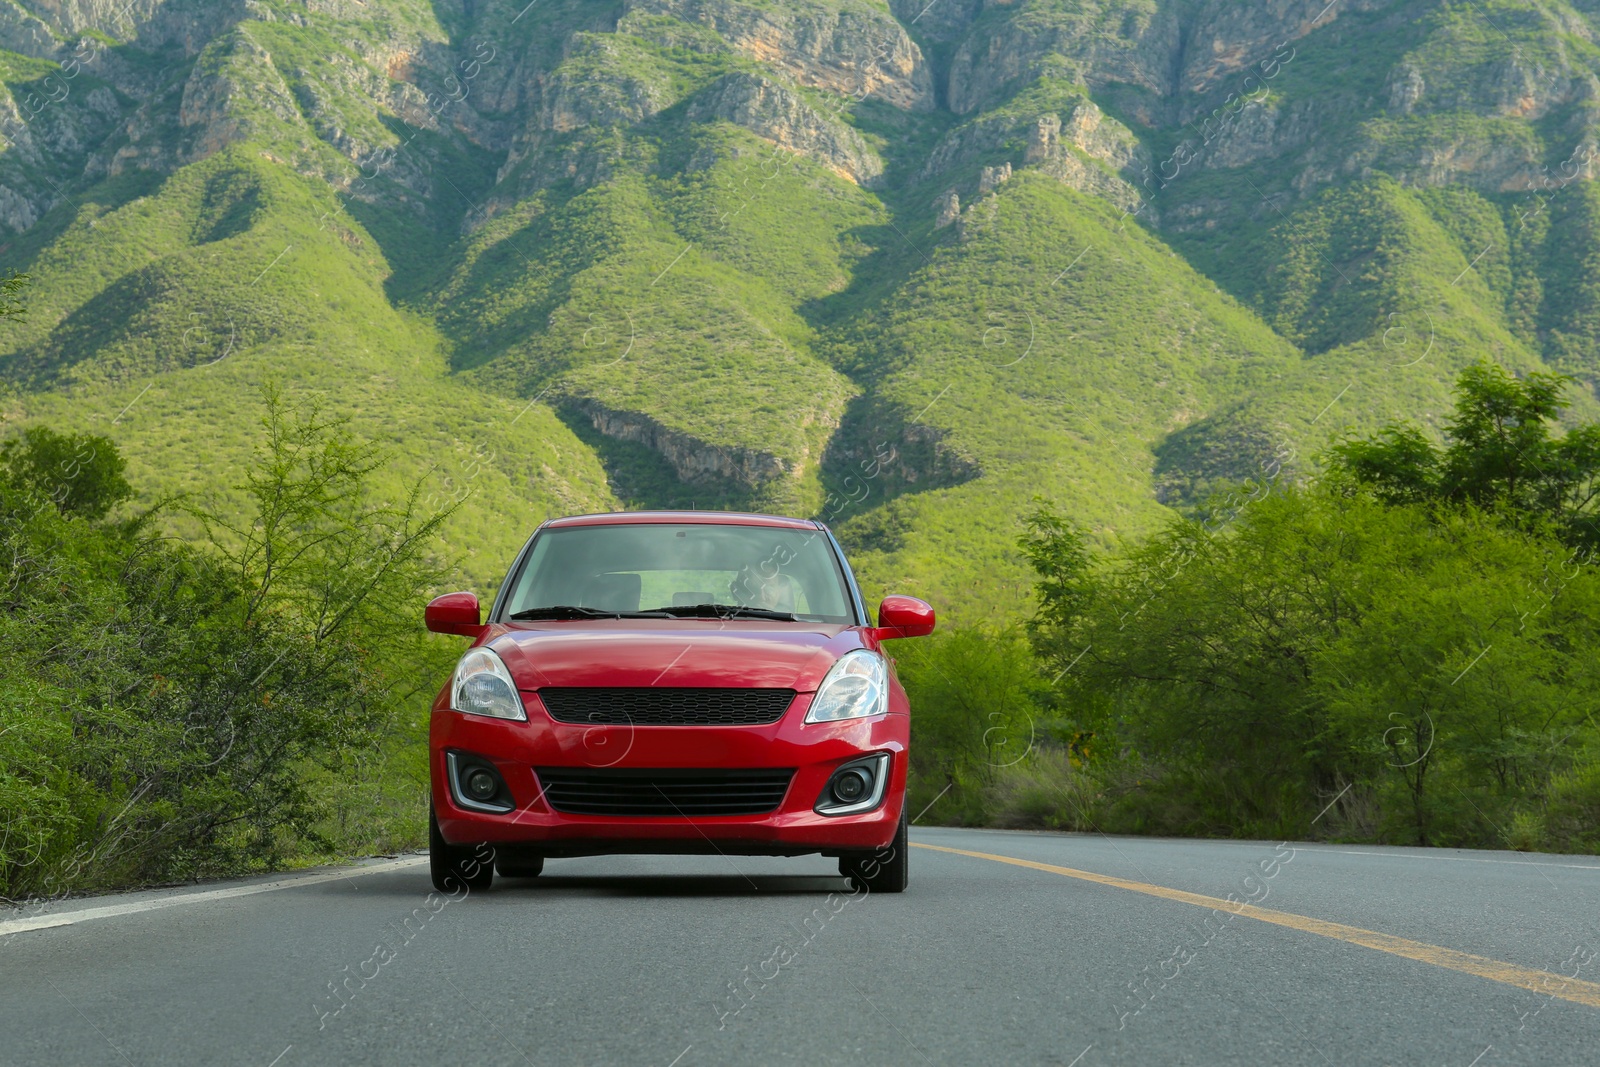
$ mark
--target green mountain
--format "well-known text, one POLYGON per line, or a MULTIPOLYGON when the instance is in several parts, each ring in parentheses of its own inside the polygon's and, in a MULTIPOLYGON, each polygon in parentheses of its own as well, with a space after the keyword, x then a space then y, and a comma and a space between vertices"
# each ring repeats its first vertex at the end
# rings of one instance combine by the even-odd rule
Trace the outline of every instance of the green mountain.
POLYGON ((393 487, 433 469, 436 500, 466 499, 447 534, 470 583, 487 593, 525 533, 545 515, 624 506, 731 506, 824 517, 850 546, 869 592, 913 591, 968 621, 1016 611, 1030 585, 1013 540, 1034 496, 1050 497, 1110 547, 1231 480, 1312 469, 1314 453, 1339 434, 1402 418, 1437 423, 1458 369, 1487 355, 1518 371, 1555 366, 1587 384, 1577 417, 1594 418, 1600 369, 1599 4, 1574 0, 1280 0, 1254 6, 1219 0, 135 0, 123 7, 14 0, 0 11, 0 263, 32 274, 28 318, 0 330, 0 418, 110 434, 147 491, 227 495, 258 433, 264 381, 322 398, 393 450, 393 487))

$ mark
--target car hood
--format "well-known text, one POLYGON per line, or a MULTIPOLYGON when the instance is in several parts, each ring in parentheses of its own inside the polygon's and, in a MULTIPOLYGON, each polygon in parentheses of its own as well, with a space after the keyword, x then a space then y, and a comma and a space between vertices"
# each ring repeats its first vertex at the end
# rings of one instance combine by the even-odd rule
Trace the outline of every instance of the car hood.
POLYGON ((858 631, 840 626, 798 626, 791 624, 704 622, 641 623, 631 620, 603 620, 572 623, 535 624, 505 630, 488 641, 506 664, 520 689, 532 690, 547 686, 767 687, 814 691, 836 659, 846 651, 863 646, 858 631))

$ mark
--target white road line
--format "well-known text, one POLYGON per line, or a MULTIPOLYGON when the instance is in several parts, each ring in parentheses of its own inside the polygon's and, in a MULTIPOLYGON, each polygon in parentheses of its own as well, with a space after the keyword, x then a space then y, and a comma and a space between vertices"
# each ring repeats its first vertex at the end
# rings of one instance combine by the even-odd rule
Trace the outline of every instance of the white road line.
POLYGON ((92 920, 122 916, 184 905, 217 901, 286 889, 314 885, 358 875, 385 873, 421 865, 428 859, 424 856, 413 856, 381 863, 318 874, 200 892, 182 893, 164 897, 37 916, 0 922, 0 936, 79 923, 92 920))

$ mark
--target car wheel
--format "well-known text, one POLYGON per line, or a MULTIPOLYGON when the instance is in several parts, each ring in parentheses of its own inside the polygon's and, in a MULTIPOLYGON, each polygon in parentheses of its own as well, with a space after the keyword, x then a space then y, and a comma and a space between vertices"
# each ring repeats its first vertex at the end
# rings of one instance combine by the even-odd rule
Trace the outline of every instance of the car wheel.
POLYGON ((839 859, 840 873, 871 893, 901 893, 908 886, 908 831, 906 815, 903 811, 895 837, 888 847, 871 851, 846 854, 839 859))
POLYGON ((499 876, 507 878, 533 878, 541 874, 544 866, 544 857, 512 846, 499 846, 496 851, 495 869, 499 876))
POLYGON ((453 894, 463 887, 470 892, 483 892, 490 888, 494 874, 492 850, 486 850, 487 856, 481 859, 474 847, 450 845, 443 838, 430 803, 429 846, 430 874, 434 889, 442 893, 453 894))

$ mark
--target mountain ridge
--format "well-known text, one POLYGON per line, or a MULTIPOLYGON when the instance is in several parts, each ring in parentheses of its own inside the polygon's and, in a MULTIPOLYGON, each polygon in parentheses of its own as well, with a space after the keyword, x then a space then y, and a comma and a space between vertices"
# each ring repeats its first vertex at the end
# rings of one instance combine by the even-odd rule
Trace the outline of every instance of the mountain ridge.
POLYGON ((731 506, 817 516, 837 526, 871 591, 916 591, 969 620, 1009 615, 1030 596, 1014 533, 1035 495, 1056 500, 1109 548, 1236 478, 1310 473, 1317 450, 1343 433, 1402 418, 1437 427, 1456 371, 1483 355, 1522 371, 1555 366, 1587 385, 1573 416, 1592 415, 1600 364, 1600 214, 1591 177, 1600 142, 1600 49, 1593 9, 1552 0, 1228 4, 1217 0, 651 0, 393 3, 20 0, 0 16, 0 254, 36 277, 30 321, 0 334, 0 412, 9 426, 42 419, 111 433, 151 491, 229 492, 223 458, 244 454, 262 380, 320 394, 397 453, 394 482, 426 472, 471 495, 446 535, 467 581, 488 592, 511 550, 543 514, 623 506, 731 506))

